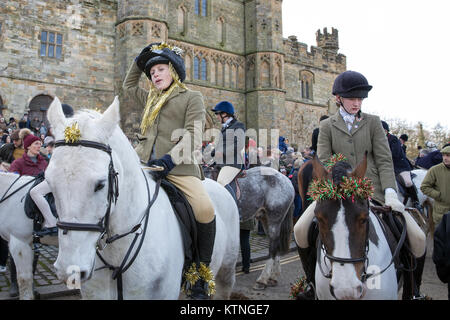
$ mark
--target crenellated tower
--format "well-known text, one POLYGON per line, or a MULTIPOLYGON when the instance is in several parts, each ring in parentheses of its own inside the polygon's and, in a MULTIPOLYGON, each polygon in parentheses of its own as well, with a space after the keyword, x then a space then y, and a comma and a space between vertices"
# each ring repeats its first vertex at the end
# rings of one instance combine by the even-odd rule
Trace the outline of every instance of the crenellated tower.
POLYGON ((339 49, 338 30, 334 28, 332 28, 332 33, 328 33, 326 26, 323 30, 322 34, 319 28, 316 33, 316 38, 317 46, 322 49, 326 51, 330 52, 336 55, 339 49))
MULTIPOLYGON (((167 41, 168 37, 168 25, 167 21, 168 13, 168 1, 164 0, 154 0, 150 1, 140 0, 117 0, 117 21, 115 25, 116 35, 115 58, 115 92, 119 94, 121 114, 121 127, 125 129, 125 133, 129 136, 138 130, 142 111, 131 98, 124 96, 122 88, 122 84, 128 70, 133 60, 147 44, 154 42, 167 41)), ((148 87, 144 76, 140 81, 143 81, 142 86, 148 87)))

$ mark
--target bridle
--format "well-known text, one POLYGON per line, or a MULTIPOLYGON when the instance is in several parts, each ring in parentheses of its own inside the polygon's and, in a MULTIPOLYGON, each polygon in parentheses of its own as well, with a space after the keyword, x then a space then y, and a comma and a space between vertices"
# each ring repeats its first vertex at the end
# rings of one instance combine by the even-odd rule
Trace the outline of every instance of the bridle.
POLYGON ((141 219, 136 225, 132 227, 130 231, 123 234, 111 236, 109 227, 112 202, 116 203, 119 194, 118 185, 118 173, 115 171, 112 156, 112 150, 109 145, 87 140, 81 140, 74 142, 67 142, 64 140, 59 140, 55 142, 55 147, 66 146, 80 146, 97 149, 106 152, 110 156, 110 160, 108 172, 108 193, 107 197, 108 205, 105 215, 100 220, 97 224, 77 223, 58 221, 56 226, 63 230, 63 235, 67 234, 69 230, 74 231, 83 231, 100 232, 101 234, 97 242, 96 253, 99 258, 105 265, 94 270, 95 271, 108 268, 112 271, 112 279, 117 281, 118 300, 123 300, 123 291, 122 274, 132 265, 141 249, 146 233, 148 224, 150 209, 158 197, 161 179, 157 179, 153 197, 150 196, 150 190, 147 178, 143 170, 142 171, 146 184, 148 199, 148 204, 141 219), (136 234, 119 267, 109 264, 100 253, 107 245, 132 233, 136 234), (139 236, 142 236, 138 245, 132 257, 130 255, 136 243, 139 236), (100 244, 106 233, 107 237, 104 244, 100 244))
MULTIPOLYGON (((405 219, 402 214, 399 214, 402 226, 402 232, 396 248, 393 254, 390 262, 385 268, 380 271, 376 273, 367 273, 367 268, 369 264, 368 252, 369 250, 369 228, 370 224, 368 219, 367 221, 366 230, 365 247, 364 256, 357 258, 346 258, 336 257, 328 253, 325 247, 322 242, 321 235, 319 234, 317 242, 317 260, 320 270, 322 274, 325 278, 331 279, 332 275, 332 269, 327 273, 325 273, 320 262, 321 256, 321 252, 324 251, 324 264, 326 264, 325 258, 329 259, 330 261, 340 263, 341 265, 348 264, 364 263, 363 271, 361 275, 361 282, 365 283, 369 278, 381 275, 383 273, 389 268, 398 256, 406 238, 406 223, 405 219)), ((379 217, 375 214, 373 215, 379 219, 379 217)), ((334 295, 333 291, 332 293, 333 297, 334 295)))
POLYGON ((347 258, 337 257, 332 255, 328 253, 322 241, 320 233, 318 237, 317 252, 317 259, 319 267, 321 272, 325 278, 331 279, 332 275, 331 267, 329 272, 326 275, 320 262, 321 252, 324 251, 324 263, 326 264, 325 258, 329 259, 330 261, 339 263, 343 266, 345 264, 349 264, 364 263, 364 267, 361 278, 361 281, 364 282, 366 281, 368 277, 372 276, 370 273, 369 276, 366 272, 368 264, 369 258, 368 260, 369 242, 369 219, 366 223, 366 232, 365 245, 364 256, 357 258, 347 258))
POLYGON ((101 234, 99 241, 103 238, 106 233, 109 237, 109 226, 112 203, 116 203, 119 195, 118 184, 118 173, 115 171, 112 156, 112 150, 109 145, 87 140, 81 140, 74 142, 67 142, 64 140, 59 140, 55 142, 55 148, 63 146, 80 146, 97 149, 105 152, 109 155, 110 159, 108 173, 108 187, 107 196, 108 206, 105 215, 96 224, 67 222, 59 221, 57 223, 57 228, 64 230, 63 235, 67 234, 69 230, 76 231, 85 231, 100 232, 101 234))

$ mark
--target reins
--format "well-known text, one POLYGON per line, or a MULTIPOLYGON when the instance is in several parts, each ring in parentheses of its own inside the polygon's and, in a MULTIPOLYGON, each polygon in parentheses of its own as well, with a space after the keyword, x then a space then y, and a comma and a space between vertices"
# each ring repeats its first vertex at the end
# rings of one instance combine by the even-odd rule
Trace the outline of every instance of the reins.
POLYGON ((0 204, 1 203, 9 198, 19 191, 35 181, 39 178, 39 176, 35 177, 31 180, 21 186, 8 195, 7 194, 12 187, 22 176, 23 175, 19 175, 8 188, 5 192, 0 200, 0 204))
POLYGON ((117 281, 118 300, 123 300, 123 287, 122 274, 127 271, 129 267, 133 264, 142 246, 146 233, 148 224, 150 209, 156 200, 160 189, 161 180, 156 181, 155 191, 152 199, 150 199, 150 191, 147 179, 143 170, 142 171, 146 184, 149 202, 143 216, 137 225, 134 226, 129 232, 119 235, 115 235, 110 237, 105 240, 106 244, 109 244, 130 234, 135 232, 135 236, 122 262, 119 267, 114 266, 107 262, 99 252, 105 247, 101 248, 97 247, 96 253, 99 258, 105 265, 102 267, 95 269, 95 271, 102 270, 100 269, 108 268, 113 271, 112 279, 117 281), (141 239, 137 248, 133 256, 127 265, 126 263, 140 235, 142 235, 141 239), (142 222, 145 218, 144 226, 142 232, 136 233, 140 229, 142 225, 142 222))

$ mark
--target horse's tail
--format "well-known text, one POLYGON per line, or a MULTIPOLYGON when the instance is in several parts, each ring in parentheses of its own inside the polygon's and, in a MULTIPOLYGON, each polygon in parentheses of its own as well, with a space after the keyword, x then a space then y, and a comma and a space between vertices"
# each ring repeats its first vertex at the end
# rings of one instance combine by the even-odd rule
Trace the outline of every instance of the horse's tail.
POLYGON ((291 240, 292 240, 293 222, 294 205, 294 201, 293 201, 290 206, 282 223, 280 227, 280 244, 279 246, 280 250, 280 254, 283 255, 289 252, 291 240))

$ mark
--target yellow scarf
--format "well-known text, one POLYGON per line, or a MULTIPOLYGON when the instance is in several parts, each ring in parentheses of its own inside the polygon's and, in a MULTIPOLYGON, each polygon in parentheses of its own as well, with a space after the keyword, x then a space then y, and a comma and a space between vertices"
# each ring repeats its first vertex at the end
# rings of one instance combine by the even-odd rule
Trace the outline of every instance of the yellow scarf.
POLYGON ((154 86, 153 82, 149 79, 150 83, 150 89, 143 115, 142 120, 140 127, 142 135, 145 135, 146 129, 152 126, 161 109, 164 105, 168 97, 169 97, 176 87, 187 89, 185 85, 179 81, 179 77, 177 73, 169 61, 169 70, 172 77, 173 81, 170 87, 165 91, 159 90, 154 86))

